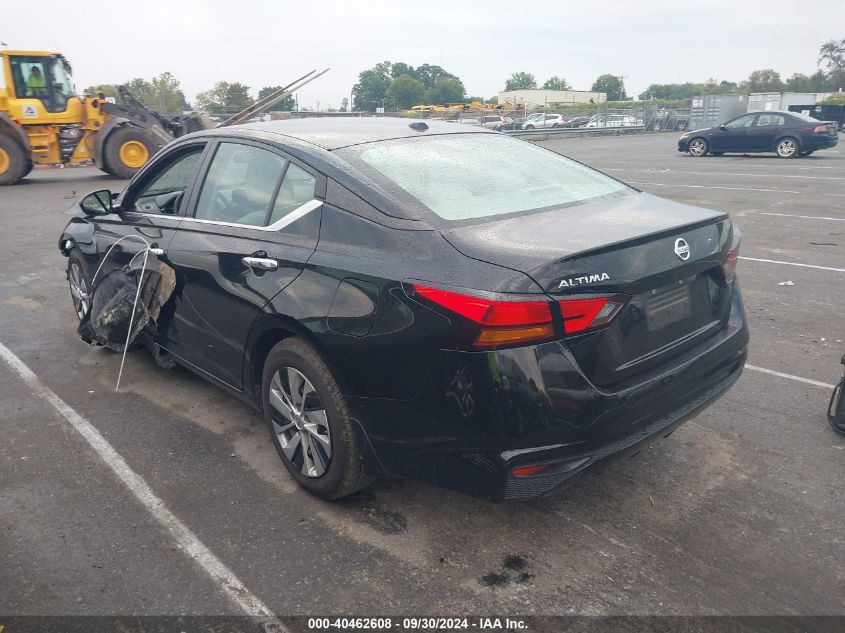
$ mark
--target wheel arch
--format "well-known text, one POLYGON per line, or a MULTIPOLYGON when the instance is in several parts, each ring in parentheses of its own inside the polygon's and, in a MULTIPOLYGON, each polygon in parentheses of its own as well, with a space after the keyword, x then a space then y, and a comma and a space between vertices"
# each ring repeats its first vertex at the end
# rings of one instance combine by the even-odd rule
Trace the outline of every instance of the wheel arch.
POLYGON ((242 371, 243 375, 244 391, 250 395, 261 408, 262 404, 262 378, 264 365, 267 357, 274 346, 283 340, 294 337, 301 338, 315 349, 329 369, 343 394, 348 394, 347 386, 342 376, 338 372, 326 350, 312 331, 291 316, 279 314, 262 313, 257 317, 250 330, 244 356, 242 371))
POLYGON ((25 153, 29 156, 31 150, 28 137, 23 127, 13 122, 13 121, 5 112, 0 112, 0 132, 7 135, 18 142, 25 153))

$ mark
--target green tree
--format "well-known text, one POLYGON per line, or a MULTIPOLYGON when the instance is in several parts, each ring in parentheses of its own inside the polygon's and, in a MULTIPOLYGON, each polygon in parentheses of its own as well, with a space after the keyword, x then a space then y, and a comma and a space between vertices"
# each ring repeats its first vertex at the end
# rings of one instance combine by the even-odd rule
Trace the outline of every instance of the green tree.
POLYGON ((565 79, 560 78, 557 76, 553 76, 545 81, 542 87, 543 89, 564 91, 572 89, 565 79))
POLYGON ((355 110, 364 111, 374 111, 376 107, 381 107, 392 81, 390 77, 385 73, 377 71, 375 68, 363 71, 359 74, 359 79, 353 88, 353 106, 355 110))
POLYGON ((106 96, 104 97, 118 99, 119 97, 117 84, 103 84, 101 85, 95 85, 85 88, 83 92, 84 94, 92 97, 96 96, 101 92, 106 96))
POLYGON ((430 65, 426 63, 416 68, 412 76, 421 82, 427 90, 433 88, 438 79, 452 79, 460 81, 458 77, 448 72, 441 67, 436 65, 430 65))
MULTIPOLYGON (((296 105, 292 95, 288 95, 284 99, 269 107, 266 111, 292 111, 296 105)), ((268 86, 259 90, 258 97, 259 101, 269 96, 275 92, 281 90, 282 86, 268 86)))
POLYGON ((514 72, 506 82, 505 87, 505 91, 521 90, 526 89, 537 89, 537 82, 535 77, 533 74, 525 72, 514 72))
POLYGON ((213 88, 197 95, 197 108, 211 114, 234 114, 248 107, 254 103, 254 99, 249 94, 249 87, 239 82, 232 83, 224 81, 218 81, 213 88))
POLYGON ((418 80, 408 75, 402 75, 392 81, 385 95, 385 99, 388 106, 393 108, 408 109, 415 105, 422 104, 426 96, 426 90, 424 85, 418 80))
POLYGON ((759 92, 779 92, 784 90, 785 86, 778 72, 772 69, 762 69, 753 71, 749 76, 747 80, 740 85, 741 89, 746 92, 752 93, 759 92))
POLYGON ((402 62, 392 63, 390 70, 390 76, 394 79, 400 76, 404 75, 408 75, 415 78, 418 78, 415 69, 411 66, 402 62))
POLYGON ((845 89, 845 39, 838 40, 832 39, 820 46, 818 63, 819 67, 827 71, 826 74, 832 85, 833 90, 845 89))
POLYGON ((463 102, 466 93, 464 85, 457 79, 442 77, 437 79, 433 87, 427 91, 427 100, 429 104, 443 104, 463 102))
POLYGON ((176 115, 191 108, 186 100, 179 81, 171 72, 165 72, 148 81, 142 78, 134 78, 124 84, 131 94, 148 108, 164 116, 176 115))
POLYGON ((606 93, 607 100, 612 101, 622 101, 627 99, 623 81, 621 77, 610 74, 603 74, 596 79, 592 86, 592 91, 606 93))

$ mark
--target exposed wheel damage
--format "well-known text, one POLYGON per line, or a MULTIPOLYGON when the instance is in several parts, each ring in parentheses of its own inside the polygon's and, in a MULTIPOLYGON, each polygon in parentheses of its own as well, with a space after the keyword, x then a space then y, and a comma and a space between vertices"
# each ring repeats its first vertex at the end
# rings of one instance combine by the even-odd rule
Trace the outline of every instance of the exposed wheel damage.
POLYGON ((101 345, 120 353, 124 352, 150 323, 157 323, 163 306, 170 298, 175 288, 175 270, 147 251, 143 251, 128 264, 104 274, 94 283, 87 311, 83 314, 78 330, 80 337, 86 342, 93 345, 101 345))

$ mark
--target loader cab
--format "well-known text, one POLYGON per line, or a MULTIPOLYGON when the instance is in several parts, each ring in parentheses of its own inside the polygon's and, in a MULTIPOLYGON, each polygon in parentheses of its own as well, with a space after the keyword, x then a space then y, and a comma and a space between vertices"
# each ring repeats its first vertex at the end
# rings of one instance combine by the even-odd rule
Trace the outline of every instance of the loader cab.
POLYGON ((38 99, 48 113, 62 113, 68 109, 68 101, 76 96, 70 65, 64 57, 58 54, 51 54, 3 51, 5 82, 9 96, 19 100, 28 99, 38 99))

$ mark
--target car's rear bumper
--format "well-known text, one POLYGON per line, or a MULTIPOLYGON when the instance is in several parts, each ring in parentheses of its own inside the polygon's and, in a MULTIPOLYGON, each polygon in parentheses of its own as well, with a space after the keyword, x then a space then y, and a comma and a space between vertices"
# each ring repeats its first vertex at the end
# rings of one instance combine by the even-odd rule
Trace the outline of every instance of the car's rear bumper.
POLYGON ((432 376, 420 395, 409 401, 349 398, 353 416, 360 421, 385 473, 395 476, 408 476, 476 496, 496 500, 544 495, 574 476, 628 452, 650 438, 667 433, 721 396, 740 377, 747 354, 748 334, 739 292, 735 292, 730 318, 722 330, 699 346, 611 392, 592 385, 565 346, 557 342, 485 353, 441 352, 432 376), (529 476, 514 477, 514 468, 548 464, 543 470, 529 476))
POLYGON ((823 149, 828 149, 838 145, 839 137, 838 136, 826 136, 812 137, 803 145, 802 149, 806 151, 815 151, 823 149))

